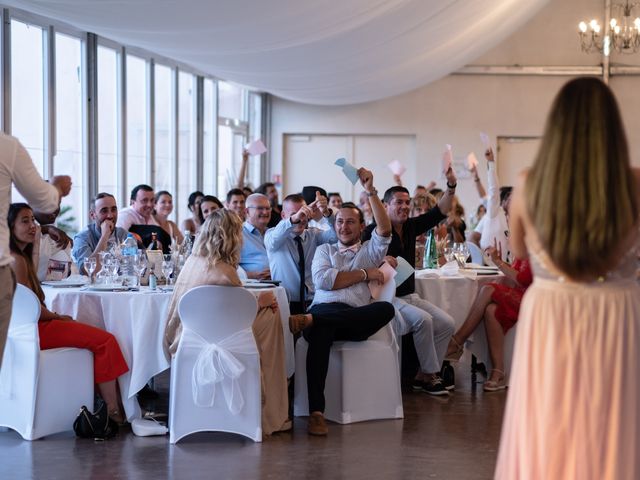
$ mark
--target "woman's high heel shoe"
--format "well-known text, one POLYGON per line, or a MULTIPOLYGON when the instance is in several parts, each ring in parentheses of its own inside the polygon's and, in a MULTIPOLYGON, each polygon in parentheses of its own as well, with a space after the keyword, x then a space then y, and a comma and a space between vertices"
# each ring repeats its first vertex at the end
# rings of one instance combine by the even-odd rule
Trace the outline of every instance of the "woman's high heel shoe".
POLYGON ((457 362, 460 358, 464 352, 464 346, 462 345, 452 336, 450 340, 449 347, 454 345, 455 349, 453 352, 446 355, 444 360, 449 361, 457 362))

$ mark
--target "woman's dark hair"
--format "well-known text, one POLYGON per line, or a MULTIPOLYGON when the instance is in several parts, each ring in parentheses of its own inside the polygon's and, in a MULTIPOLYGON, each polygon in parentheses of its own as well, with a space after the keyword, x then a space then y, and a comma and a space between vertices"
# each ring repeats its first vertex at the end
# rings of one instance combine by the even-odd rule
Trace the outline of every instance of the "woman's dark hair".
POLYGON ((161 190, 155 194, 155 199, 154 197, 155 203, 157 203, 162 195, 166 195, 172 198, 172 194, 169 192, 165 190, 161 190))
POLYGON ((220 209, 224 208, 222 203, 217 197, 210 195, 204 195, 201 200, 200 207, 199 205, 198 212, 198 216, 200 220, 200 223, 203 224, 205 220, 202 211, 202 203, 207 202, 212 202, 216 204, 220 209))
POLYGON ((189 195, 188 200, 188 206, 191 211, 192 208, 195 204, 197 198, 200 197, 204 197, 204 196, 203 192, 199 191, 194 191, 189 195))
POLYGON ((12 203, 9 207, 7 218, 8 227, 10 232, 10 250, 11 252, 24 258, 31 290, 37 295, 42 303, 44 300, 44 293, 41 289, 33 263, 33 243, 28 244, 23 251, 18 245, 13 230, 17 220, 19 213, 23 210, 27 209, 33 212, 32 208, 27 203, 12 203))

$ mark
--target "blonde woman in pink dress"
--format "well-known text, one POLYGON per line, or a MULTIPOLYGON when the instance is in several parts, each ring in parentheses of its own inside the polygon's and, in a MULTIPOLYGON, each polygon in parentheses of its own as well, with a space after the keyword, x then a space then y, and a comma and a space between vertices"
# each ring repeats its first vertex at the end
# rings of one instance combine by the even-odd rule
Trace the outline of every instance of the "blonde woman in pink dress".
POLYGON ((511 207, 511 247, 516 258, 529 257, 534 273, 534 282, 524 295, 521 307, 508 396, 495 477, 504 480, 529 479, 640 479, 640 457, 638 450, 640 431, 640 289, 635 279, 640 173, 631 168, 624 129, 615 99, 607 86, 596 78, 578 78, 566 84, 556 98, 548 118, 542 143, 533 167, 521 177, 511 207))

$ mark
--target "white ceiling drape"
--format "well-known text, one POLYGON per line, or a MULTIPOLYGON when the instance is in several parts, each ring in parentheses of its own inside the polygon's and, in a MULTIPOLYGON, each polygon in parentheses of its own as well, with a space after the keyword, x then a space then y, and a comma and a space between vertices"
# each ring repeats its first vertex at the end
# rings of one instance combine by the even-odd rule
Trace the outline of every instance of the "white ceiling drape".
POLYGON ((444 76, 470 62, 509 36, 534 15, 549 0, 226 0, 8 0, 5 4, 67 23, 127 45, 139 47, 190 65, 212 75, 299 102, 326 105, 350 104, 380 99, 414 89, 444 76))

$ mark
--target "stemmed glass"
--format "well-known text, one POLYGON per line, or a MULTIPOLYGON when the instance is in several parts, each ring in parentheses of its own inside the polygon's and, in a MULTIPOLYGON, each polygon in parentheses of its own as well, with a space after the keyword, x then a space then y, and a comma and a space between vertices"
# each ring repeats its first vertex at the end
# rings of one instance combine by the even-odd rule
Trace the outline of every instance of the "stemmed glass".
POLYGON ((447 263, 451 262, 455 259, 453 246, 452 248, 449 243, 443 249, 443 254, 447 263))
POLYGON ((92 256, 93 257, 88 257, 84 258, 83 262, 85 270, 87 271, 89 278, 89 283, 92 284, 93 282, 93 273, 95 270, 97 265, 96 264, 96 258, 92 256))
POLYGON ((106 264, 107 270, 110 274, 111 275, 110 282, 110 283, 115 284, 117 279, 117 276, 119 268, 119 261, 115 258, 110 258, 112 259, 108 259, 106 264))
POLYGON ((172 256, 170 254, 166 254, 163 258, 162 267, 162 271, 166 281, 167 286, 172 284, 170 276, 173 271, 174 267, 172 256))
POLYGON ((133 259, 133 266, 134 272, 136 276, 137 286, 140 286, 141 282, 141 277, 147 267, 147 259, 146 255, 143 250, 142 252, 135 255, 133 259))
POLYGON ((453 249, 453 253, 454 257, 461 268, 464 268, 467 259, 470 253, 466 243, 459 242, 461 243, 454 243, 453 249))

